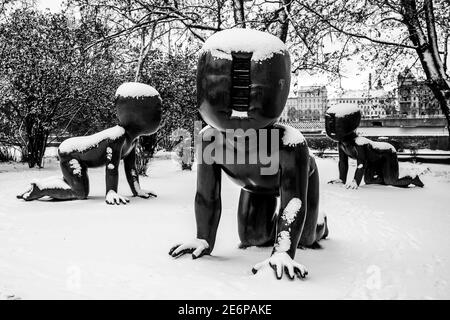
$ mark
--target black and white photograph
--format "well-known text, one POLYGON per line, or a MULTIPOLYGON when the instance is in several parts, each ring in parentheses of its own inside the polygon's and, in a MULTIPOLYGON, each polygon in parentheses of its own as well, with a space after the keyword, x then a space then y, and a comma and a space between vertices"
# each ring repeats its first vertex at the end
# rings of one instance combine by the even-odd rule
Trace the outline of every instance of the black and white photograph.
POLYGON ((178 302, 159 311, 185 319, 262 317, 278 314, 276 300, 450 300, 450 56, 450 0, 0 0, 0 300, 169 300, 178 302))

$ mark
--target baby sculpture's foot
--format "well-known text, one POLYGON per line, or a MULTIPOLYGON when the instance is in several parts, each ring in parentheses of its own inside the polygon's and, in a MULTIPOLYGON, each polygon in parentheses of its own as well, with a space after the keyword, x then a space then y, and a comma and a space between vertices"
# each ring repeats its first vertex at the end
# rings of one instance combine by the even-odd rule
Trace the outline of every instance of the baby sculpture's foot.
POLYGON ((419 176, 416 176, 413 180, 412 182, 415 186, 423 188, 424 186, 423 182, 420 180, 419 176))
POLYGON ((318 241, 313 242, 311 245, 305 245, 303 246, 299 244, 298 247, 298 248, 303 250, 307 249, 311 249, 315 250, 319 249, 323 249, 323 248, 318 241))
POLYGON ((22 199, 26 201, 30 201, 38 199, 41 197, 41 190, 37 187, 35 183, 31 183, 31 185, 29 189, 25 192, 16 196, 18 199, 22 199))

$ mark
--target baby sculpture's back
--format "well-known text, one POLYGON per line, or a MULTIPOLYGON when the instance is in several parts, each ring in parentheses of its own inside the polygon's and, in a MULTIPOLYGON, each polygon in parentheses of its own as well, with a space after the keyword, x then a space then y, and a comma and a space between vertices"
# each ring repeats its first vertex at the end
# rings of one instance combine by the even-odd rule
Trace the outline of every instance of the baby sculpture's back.
POLYGON ((59 157, 65 157, 70 156, 82 161, 89 167, 96 167, 105 165, 108 154, 112 152, 110 145, 112 143, 117 142, 125 137, 125 129, 119 125, 106 129, 100 132, 87 136, 72 137, 62 142, 58 149, 59 157), (104 153, 104 157, 100 156, 104 153))

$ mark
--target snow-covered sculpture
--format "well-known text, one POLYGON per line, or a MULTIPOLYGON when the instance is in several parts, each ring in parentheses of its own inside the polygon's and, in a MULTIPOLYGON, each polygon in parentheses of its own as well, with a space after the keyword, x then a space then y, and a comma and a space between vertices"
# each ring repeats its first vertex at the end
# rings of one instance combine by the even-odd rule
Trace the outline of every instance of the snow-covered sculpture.
POLYGON ((122 84, 116 91, 116 105, 119 123, 113 127, 89 136, 76 137, 70 138, 62 142, 58 150, 61 170, 63 174, 63 178, 55 177, 33 182, 28 190, 17 197, 28 201, 38 199, 46 196, 60 200, 87 199, 89 191, 88 168, 106 166, 106 204, 125 204, 130 201, 117 193, 118 183, 118 171, 120 160, 124 159, 125 174, 133 195, 145 198, 156 197, 154 193, 141 189, 135 163, 136 159, 135 148, 139 136, 151 134, 157 131, 161 118, 161 99, 158 92, 152 87, 146 84, 130 82, 122 84))
POLYGON ((197 191, 195 199, 195 213, 197 225, 197 237, 192 241, 174 246, 169 253, 173 258, 189 253, 195 259, 212 252, 216 241, 216 235, 221 214, 221 176, 223 171, 242 188, 238 208, 238 232, 242 248, 253 246, 273 246, 272 254, 267 260, 255 265, 252 271, 255 273, 263 267, 273 267, 277 278, 281 279, 284 271, 292 279, 296 276, 303 278, 307 273, 306 268, 293 260, 298 246, 316 246, 318 241, 328 235, 325 217, 319 217, 319 175, 314 158, 310 156, 307 144, 301 133, 292 127, 276 124, 287 100, 290 84, 290 56, 284 43, 274 36, 260 31, 245 29, 230 29, 211 36, 205 43, 198 62, 197 89, 199 112, 208 125, 200 133, 199 149, 202 157, 214 145, 216 152, 213 161, 199 163, 197 171, 197 191), (259 156, 275 140, 277 148, 269 154, 278 160, 271 174, 261 174, 266 165, 259 156), (246 159, 258 159, 253 163, 241 163, 220 158, 219 154, 236 154, 246 159), (232 139, 239 139, 246 135, 250 138, 252 132, 259 138, 255 142, 236 146, 232 139), (277 215, 277 200, 280 196, 280 209, 277 215))
POLYGON ((328 109, 325 115, 325 123, 327 135, 334 140, 338 141, 339 159, 339 178, 328 183, 338 183, 345 184, 347 188, 353 189, 357 189, 360 184, 363 177, 366 184, 379 184, 390 185, 398 187, 407 187, 410 185, 415 185, 419 187, 423 187, 423 183, 418 176, 414 177, 406 176, 399 179, 399 168, 397 156, 395 148, 391 144, 384 142, 375 142, 361 136, 357 136, 356 130, 359 125, 361 118, 361 113, 357 106, 351 105, 336 105, 328 109), (348 163, 348 157, 357 160, 357 167, 352 181, 347 183, 348 163))

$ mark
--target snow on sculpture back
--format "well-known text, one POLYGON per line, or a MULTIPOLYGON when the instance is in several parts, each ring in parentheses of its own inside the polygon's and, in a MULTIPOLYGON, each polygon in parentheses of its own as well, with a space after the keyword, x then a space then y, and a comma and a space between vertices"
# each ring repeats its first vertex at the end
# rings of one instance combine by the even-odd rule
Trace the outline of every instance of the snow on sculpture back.
POLYGON ((97 147, 100 142, 108 139, 113 141, 123 136, 125 132, 124 128, 120 126, 116 126, 107 129, 92 135, 88 136, 75 137, 64 140, 60 145, 58 149, 60 153, 70 153, 75 151, 79 152, 83 152, 92 148, 97 147))

